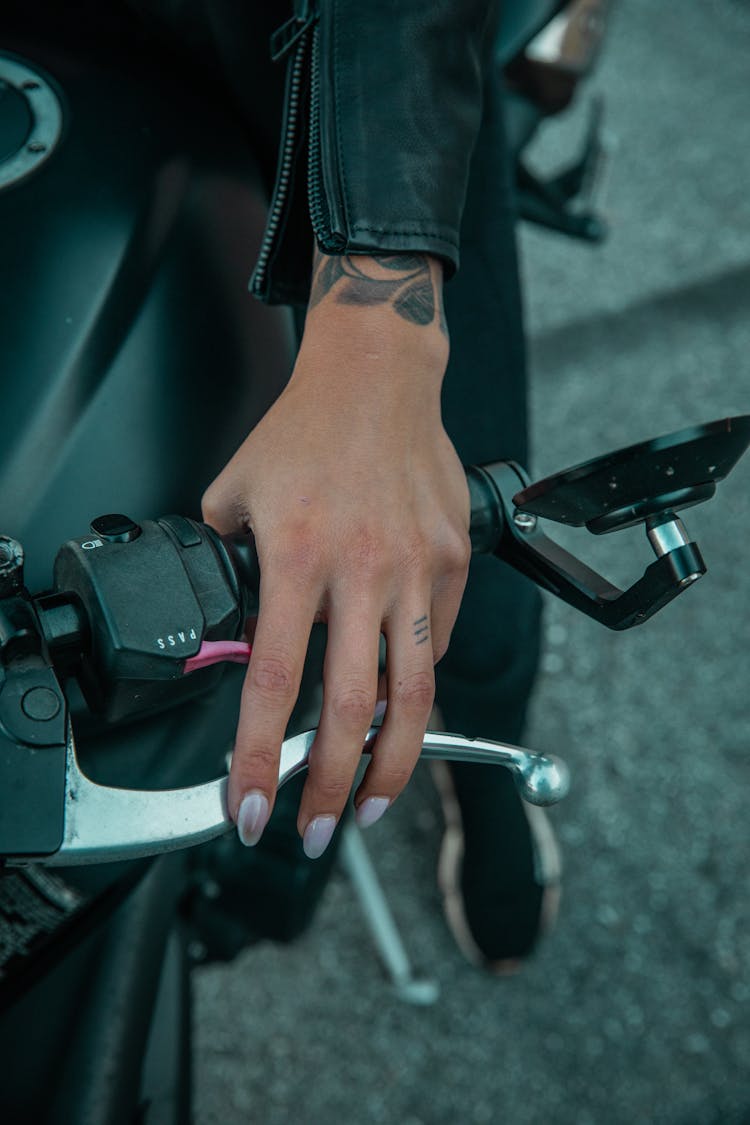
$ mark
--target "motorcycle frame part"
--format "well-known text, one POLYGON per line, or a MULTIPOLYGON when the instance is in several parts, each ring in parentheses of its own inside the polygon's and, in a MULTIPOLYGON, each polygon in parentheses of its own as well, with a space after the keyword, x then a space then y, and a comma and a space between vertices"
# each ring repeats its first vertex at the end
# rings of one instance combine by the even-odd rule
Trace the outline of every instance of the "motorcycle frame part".
POLYGON ((517 90, 539 107, 544 116, 558 114, 569 106, 575 93, 578 82, 589 75, 595 66, 605 38, 613 0, 569 0, 563 4, 548 5, 547 17, 539 30, 506 65, 505 72, 512 89, 517 90))
MULTIPOLYGON (((0 192, 0 243, 3 247, 4 297, 0 307, 5 373, 0 431, 0 505, 5 525, 28 549, 27 584, 38 591, 49 587, 54 551, 117 498, 120 505, 143 514, 176 511, 197 514, 196 499, 284 387, 294 359, 294 335, 289 311, 261 306, 247 295, 247 272, 265 223, 266 202, 246 131, 232 105, 161 45, 146 44, 131 16, 124 34, 99 36, 98 5, 88 2, 75 15, 46 0, 33 8, 12 1, 3 11, 1 46, 36 73, 52 75, 66 117, 60 141, 29 175, 0 192)), ((0 1020, 1 1108, 17 1124, 86 1121, 91 1125, 182 1125, 189 1117, 189 1021, 188 966, 174 891, 186 888, 183 852, 136 866, 160 871, 143 899, 126 863, 65 870, 66 881, 91 889, 101 913, 90 932, 83 924, 51 933, 44 949, 32 948, 1 985, 24 985, 0 1020), (157 1095, 151 1076, 178 1046, 173 1089, 157 1095), (109 889, 122 895, 119 908, 109 902, 109 889)), ((212 690, 153 720, 103 729, 66 684, 79 758, 91 776, 167 787, 219 773, 232 736, 241 678, 231 668, 212 690)), ((75 607, 57 607, 57 622, 64 634, 81 624, 75 607)), ((53 750, 30 747, 28 755, 51 764, 53 750)))
POLYGON ((520 218, 561 234, 592 243, 602 242, 608 234, 608 223, 597 211, 596 204, 604 178, 604 172, 608 159, 608 153, 603 138, 603 99, 599 97, 592 101, 587 129, 580 152, 571 164, 555 175, 544 179, 532 171, 519 151, 516 160, 516 191, 520 218))
POLYGON ((124 5, 103 8, 85 0, 78 21, 45 0, 31 22, 19 1, 4 9, 0 48, 32 69, 51 74, 66 107, 66 128, 53 156, 34 174, 0 193, 0 238, 5 295, 0 305, 0 337, 3 341, 3 411, 0 417, 0 500, 4 528, 28 550, 27 582, 36 591, 49 585, 53 548, 76 535, 96 511, 107 511, 114 495, 125 509, 150 516, 174 510, 196 516, 198 497, 284 388, 293 366, 296 344, 291 311, 259 305, 247 292, 249 265, 262 238, 266 213, 262 172, 237 108, 212 81, 150 35, 124 5), (118 35, 99 28, 112 18, 118 35), (133 59, 138 58, 139 80, 133 83, 133 59))
POLYGON ((568 0, 505 0, 500 9, 496 43, 496 60, 501 67, 505 67, 528 47, 545 27, 552 21, 565 6, 568 0))
POLYGON ((535 3, 510 4, 508 12, 503 12, 496 54, 497 64, 503 69, 506 88, 506 128, 509 146, 514 158, 516 195, 519 218, 566 236, 596 244, 606 239, 609 227, 598 206, 611 153, 602 127, 604 100, 600 95, 593 99, 580 153, 570 165, 546 179, 533 170, 523 155, 543 120, 565 111, 573 101, 579 85, 593 70, 606 33, 612 0, 573 0, 568 3, 539 0, 535 3))
POLYGON ((2 1108, 13 1121, 65 1125, 72 1121, 86 1121, 96 1125, 131 1125, 135 1120, 162 1125, 182 1125, 189 1117, 191 1078, 189 957, 178 917, 179 897, 186 880, 184 855, 177 853, 158 859, 114 889, 93 923, 73 935, 63 955, 41 976, 11 997, 0 1021, 0 1053, 3 1059, 2 1108), (30 1084, 28 1051, 34 1043, 34 1082, 30 1084))

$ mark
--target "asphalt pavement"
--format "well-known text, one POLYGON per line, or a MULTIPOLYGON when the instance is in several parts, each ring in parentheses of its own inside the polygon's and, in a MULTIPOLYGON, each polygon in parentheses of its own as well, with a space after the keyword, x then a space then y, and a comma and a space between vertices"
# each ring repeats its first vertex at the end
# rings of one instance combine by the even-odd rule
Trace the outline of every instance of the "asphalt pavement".
MULTIPOLYGON (((545 652, 526 743, 562 754, 573 770, 572 794, 551 814, 565 854, 564 894, 558 928, 517 978, 493 980, 463 962, 443 923, 434 872, 441 825, 437 800, 425 769, 366 840, 416 963, 441 989, 434 1006, 414 1007, 397 998, 385 980, 346 873, 337 870, 312 929, 292 947, 253 946, 229 966, 210 966, 195 973, 195 1068, 197 1125, 350 1123, 540 1125, 741 1125, 750 1121, 750 925, 747 790, 750 779, 750 695, 746 641, 749 603, 750 454, 709 503, 684 514, 686 526, 703 550, 710 573, 642 629, 613 634, 557 602, 547 601, 545 652)), ((621 0, 594 87, 605 93, 614 154, 604 197, 612 235, 603 247, 591 248, 536 229, 523 229, 521 240, 533 373, 533 470, 538 477, 607 450, 698 422, 750 410, 750 5, 746 0, 709 0, 681 5, 621 0)), ((582 529, 564 541, 619 582, 634 579, 653 557, 641 530, 595 539, 582 529)), ((555 168, 584 127, 584 107, 548 128, 534 155, 539 168, 555 168)))

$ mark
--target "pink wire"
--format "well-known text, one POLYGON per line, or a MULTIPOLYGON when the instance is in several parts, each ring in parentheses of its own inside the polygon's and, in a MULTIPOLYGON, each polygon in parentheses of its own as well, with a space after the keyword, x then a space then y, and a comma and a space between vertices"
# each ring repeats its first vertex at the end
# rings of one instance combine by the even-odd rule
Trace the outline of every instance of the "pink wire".
POLYGON ((196 655, 187 659, 184 666, 184 675, 219 662, 231 662, 243 664, 248 663, 252 647, 248 642, 232 641, 204 641, 196 655))

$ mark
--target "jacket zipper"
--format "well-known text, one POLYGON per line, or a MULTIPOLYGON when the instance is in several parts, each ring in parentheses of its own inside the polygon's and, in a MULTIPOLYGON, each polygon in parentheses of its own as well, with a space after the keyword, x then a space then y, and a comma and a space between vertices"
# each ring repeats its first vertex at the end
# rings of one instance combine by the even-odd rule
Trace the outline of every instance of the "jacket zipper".
POLYGON ((294 49, 294 55, 287 90, 284 128, 279 166, 267 223, 249 289, 254 295, 262 298, 265 294, 268 266, 288 200, 291 175, 294 162, 299 120, 303 77, 311 27, 318 18, 316 4, 304 2, 296 6, 300 11, 275 32, 271 40, 271 52, 273 60, 277 61, 294 49))
POLYGON ((316 24, 313 34, 311 69, 311 89, 310 122, 308 150, 308 204, 312 228, 319 246, 325 251, 334 253, 342 251, 346 245, 346 236, 332 228, 331 214, 323 183, 320 113, 320 29, 316 24))

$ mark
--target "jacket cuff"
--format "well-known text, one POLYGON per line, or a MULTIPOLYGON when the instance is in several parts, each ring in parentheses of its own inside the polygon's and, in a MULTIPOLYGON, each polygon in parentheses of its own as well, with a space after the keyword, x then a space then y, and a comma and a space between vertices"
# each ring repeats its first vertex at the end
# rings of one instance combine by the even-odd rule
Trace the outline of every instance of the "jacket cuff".
POLYGON ((425 252, 441 258, 449 277, 459 266, 459 233, 471 158, 482 115, 482 92, 495 24, 495 4, 482 0, 321 0, 316 9, 302 3, 297 21, 301 29, 288 64, 287 102, 277 181, 266 240, 250 287, 264 300, 288 300, 291 292, 304 301, 309 291, 312 232, 323 253, 425 252), (287 197, 278 198, 281 185, 287 197))

